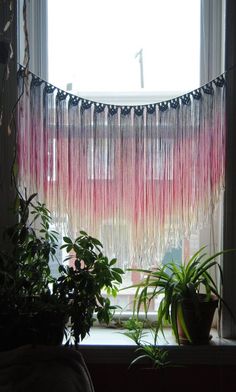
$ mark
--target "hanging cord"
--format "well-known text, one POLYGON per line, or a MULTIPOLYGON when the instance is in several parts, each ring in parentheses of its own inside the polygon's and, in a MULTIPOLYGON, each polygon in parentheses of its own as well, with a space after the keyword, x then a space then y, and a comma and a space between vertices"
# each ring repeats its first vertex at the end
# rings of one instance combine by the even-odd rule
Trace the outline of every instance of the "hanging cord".
POLYGON ((24 93, 24 82, 22 85, 22 90, 12 110, 11 117, 11 119, 9 123, 10 128, 12 123, 13 126, 15 139, 14 146, 15 146, 14 150, 12 163, 11 168, 11 180, 14 186, 16 192, 22 199, 22 195, 18 188, 17 183, 16 175, 15 170, 16 161, 17 157, 17 144, 18 132, 18 128, 16 124, 16 113, 17 107, 24 93))

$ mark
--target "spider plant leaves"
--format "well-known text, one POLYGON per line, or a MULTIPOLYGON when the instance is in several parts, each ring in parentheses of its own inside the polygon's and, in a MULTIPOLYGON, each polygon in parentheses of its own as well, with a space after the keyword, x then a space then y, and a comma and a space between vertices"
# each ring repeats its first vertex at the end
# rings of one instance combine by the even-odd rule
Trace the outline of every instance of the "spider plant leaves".
POLYGON ((137 313, 138 315, 143 304, 145 313, 146 315, 148 308, 148 300, 147 302, 148 297, 147 292, 148 292, 148 288, 146 286, 143 290, 142 288, 140 295, 136 296, 136 305, 137 313))
MULTIPOLYGON (((204 285, 206 285, 206 284, 210 286, 208 287, 214 287, 214 288, 217 292, 217 286, 213 279, 207 270, 206 272, 205 270, 204 277, 204 281, 205 279, 204 285)), ((221 268, 218 264, 218 268, 219 267, 221 272, 222 272, 221 268)), ((220 278, 221 282, 223 281, 220 278)))
MULTIPOLYGON (((144 355, 140 355, 137 357, 130 363, 129 368, 134 365, 138 362, 142 361, 142 360, 147 358, 147 354, 142 354, 144 355)), ((136 351, 137 352, 139 349, 136 350, 136 351)))
POLYGON ((200 276, 204 276, 204 273, 210 269, 212 267, 217 265, 218 263, 216 261, 212 261, 212 262, 206 264, 205 261, 203 264, 196 268, 195 274, 193 275, 192 279, 195 283, 196 282, 202 277, 200 276))
MULTIPOLYGON (((191 336, 189 334, 185 321, 183 310, 182 304, 183 303, 179 302, 177 304, 177 315, 178 321, 185 335, 189 341, 190 342, 192 342, 191 336)), ((177 341, 179 340, 179 336, 178 331, 177 329, 177 341)))
POLYGON ((178 295, 174 295, 172 299, 172 302, 170 308, 170 314, 172 329, 178 344, 179 344, 179 340, 178 325, 177 319, 178 313, 178 295))
POLYGON ((165 300, 165 305, 166 303, 165 310, 165 319, 167 320, 169 317, 169 307, 171 306, 171 302, 172 300, 175 287, 175 284, 171 284, 170 282, 169 287, 170 288, 166 291, 165 300))
POLYGON ((202 252, 205 248, 206 250, 206 246, 202 246, 197 252, 193 254, 193 255, 190 259, 186 264, 186 270, 187 272, 190 267, 191 267, 192 263, 193 263, 197 260, 198 264, 200 260, 199 261, 198 256, 202 257, 201 258, 205 256, 205 252, 203 255, 202 252))
POLYGON ((165 367, 171 364, 170 363, 170 362, 166 360, 168 355, 168 354, 167 350, 162 349, 154 345, 148 344, 140 344, 140 347, 137 348, 136 352, 140 352, 143 353, 134 359, 131 363, 129 367, 134 365, 138 362, 144 361, 147 360, 152 363, 152 367, 153 369, 157 369, 165 367))
POLYGON ((221 297, 219 290, 209 271, 214 267, 218 269, 220 276, 220 282, 223 283, 222 274, 222 270, 219 263, 216 259, 221 255, 234 250, 232 249, 218 252, 210 256, 207 255, 206 246, 202 246, 186 263, 180 265, 172 261, 154 270, 131 269, 135 271, 143 272, 146 276, 140 283, 129 287, 136 287, 134 306, 134 314, 138 315, 141 309, 145 309, 146 315, 150 305, 150 301, 159 296, 161 298, 159 306, 157 310, 157 315, 156 332, 160 331, 163 333, 166 322, 170 322, 172 329, 177 341, 179 342, 178 323, 180 323, 184 332, 190 341, 190 338, 184 318, 184 314, 178 306, 182 301, 187 299, 192 305, 195 310, 196 317, 200 315, 200 307, 199 303, 203 299, 198 295, 205 289, 205 301, 212 301, 212 295, 217 297, 219 301, 219 305, 224 304, 232 316, 232 313, 221 297))
POLYGON ((163 320, 165 319, 166 311, 166 306, 165 299, 163 298, 159 305, 157 313, 157 320, 156 333, 157 335, 160 330, 162 334, 164 336, 163 326, 164 326, 163 320))

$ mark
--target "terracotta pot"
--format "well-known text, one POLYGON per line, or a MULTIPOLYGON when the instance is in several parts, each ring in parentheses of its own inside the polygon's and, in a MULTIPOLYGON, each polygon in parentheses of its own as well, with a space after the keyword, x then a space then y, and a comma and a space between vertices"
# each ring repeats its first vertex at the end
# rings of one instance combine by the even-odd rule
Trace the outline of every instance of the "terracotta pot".
POLYGON ((214 296, 212 296, 210 301, 206 301, 206 296, 203 294, 199 294, 199 299, 198 306, 194 305, 193 301, 189 299, 184 299, 181 303, 185 324, 189 335, 191 339, 190 342, 184 332, 180 322, 178 321, 178 330, 180 342, 182 344, 208 344, 211 338, 210 332, 215 311, 218 305, 218 299, 214 296))

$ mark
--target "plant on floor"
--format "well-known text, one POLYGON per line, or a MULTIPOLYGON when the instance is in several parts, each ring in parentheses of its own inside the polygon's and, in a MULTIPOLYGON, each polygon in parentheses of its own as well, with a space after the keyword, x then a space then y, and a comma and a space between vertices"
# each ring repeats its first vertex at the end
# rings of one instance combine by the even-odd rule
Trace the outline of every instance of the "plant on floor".
POLYGON ((207 256, 206 247, 202 247, 185 263, 180 265, 172 261, 155 270, 147 270, 139 269, 138 271, 143 272, 145 276, 141 283, 135 285, 136 289, 134 304, 134 314, 138 316, 142 306, 147 315, 150 303, 155 298, 160 297, 160 303, 157 312, 156 334, 164 328, 167 324, 171 325, 175 337, 178 343, 191 343, 195 344, 208 342, 210 338, 209 333, 215 309, 219 303, 219 306, 223 303, 229 309, 222 298, 216 284, 210 274, 210 269, 213 267, 217 268, 222 281, 222 273, 220 263, 215 259, 227 251, 221 251, 211 256, 207 256), (209 320, 205 321, 206 314, 210 316, 209 320), (212 304, 212 309, 208 309, 212 304))

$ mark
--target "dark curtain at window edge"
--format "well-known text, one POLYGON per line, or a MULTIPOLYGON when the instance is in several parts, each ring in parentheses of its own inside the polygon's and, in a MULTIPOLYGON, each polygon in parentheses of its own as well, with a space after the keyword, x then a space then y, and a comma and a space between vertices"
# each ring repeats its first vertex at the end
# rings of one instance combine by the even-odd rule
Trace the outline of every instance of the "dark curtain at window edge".
MULTIPOLYGON (((227 73, 226 113, 226 162, 224 212, 223 249, 236 248, 236 204, 235 200, 236 196, 236 157, 235 153, 236 149, 236 119, 235 112, 236 90, 236 78, 235 67, 227 73)), ((234 38, 236 35, 236 4, 235 0, 226 0, 226 56, 225 61, 227 70, 236 64, 236 43, 234 38)), ((224 281, 223 292, 223 296, 233 312, 236 319, 236 287, 235 283, 236 271, 236 255, 234 251, 233 253, 224 255, 223 268, 224 281)), ((236 338, 236 326, 227 309, 223 309, 222 326, 222 337, 227 338, 236 338)))
POLYGON ((15 189, 11 179, 11 172, 15 149, 15 125, 12 111, 16 102, 18 93, 17 88, 16 74, 17 66, 17 51, 16 47, 17 37, 16 29, 17 25, 16 21, 17 9, 16 2, 13 2, 13 8, 11 12, 9 9, 9 2, 0 1, 0 31, 2 32, 6 24, 12 15, 13 19, 9 29, 2 34, 0 41, 7 45, 12 44, 13 56, 8 62, 9 70, 9 77, 6 79, 6 70, 7 64, 3 64, 5 59, 1 58, 0 69, 1 93, 0 100, 2 107, 2 122, 0 126, 0 198, 1 202, 0 225, 0 247, 1 245, 3 229, 14 221, 15 217, 11 212, 15 196, 15 189))

